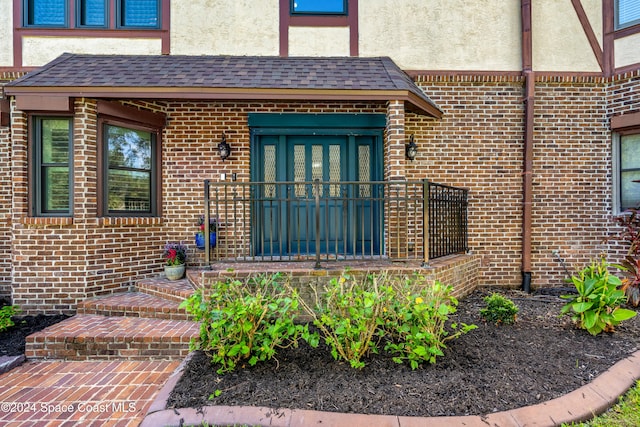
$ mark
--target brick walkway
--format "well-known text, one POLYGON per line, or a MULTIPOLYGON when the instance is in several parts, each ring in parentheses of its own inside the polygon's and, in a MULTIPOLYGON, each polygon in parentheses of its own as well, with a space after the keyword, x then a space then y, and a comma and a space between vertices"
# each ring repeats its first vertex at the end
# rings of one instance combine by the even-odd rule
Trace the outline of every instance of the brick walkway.
POLYGON ((0 376, 0 425, 21 426, 136 426, 142 421, 158 391, 170 375, 179 366, 180 361, 99 361, 67 362, 55 361, 53 362, 29 362, 0 376))

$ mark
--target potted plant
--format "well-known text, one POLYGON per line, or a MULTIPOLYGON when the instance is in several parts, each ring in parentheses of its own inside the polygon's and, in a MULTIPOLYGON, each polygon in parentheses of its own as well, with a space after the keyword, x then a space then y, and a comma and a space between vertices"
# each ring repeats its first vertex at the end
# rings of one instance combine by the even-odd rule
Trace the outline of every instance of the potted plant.
POLYGON ((165 260, 165 275, 170 280, 178 280, 183 278, 185 273, 186 268, 187 248, 184 244, 175 242, 168 242, 165 246, 163 256, 165 260))
MULTIPOLYGON (((204 235, 205 225, 204 216, 200 215, 198 222, 199 231, 196 233, 195 238, 196 247, 201 250, 204 250, 205 246, 204 239, 204 235)), ((209 223, 209 243, 212 248, 216 246, 216 239, 217 223, 216 219, 210 218, 209 223)))

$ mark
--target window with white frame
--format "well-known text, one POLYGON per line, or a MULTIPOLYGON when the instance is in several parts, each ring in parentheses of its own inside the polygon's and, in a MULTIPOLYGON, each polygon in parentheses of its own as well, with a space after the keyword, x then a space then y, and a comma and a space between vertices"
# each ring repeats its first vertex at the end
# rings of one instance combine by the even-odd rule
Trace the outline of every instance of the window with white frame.
POLYGON ((640 23, 640 0, 615 0, 615 28, 620 29, 635 25, 640 23))

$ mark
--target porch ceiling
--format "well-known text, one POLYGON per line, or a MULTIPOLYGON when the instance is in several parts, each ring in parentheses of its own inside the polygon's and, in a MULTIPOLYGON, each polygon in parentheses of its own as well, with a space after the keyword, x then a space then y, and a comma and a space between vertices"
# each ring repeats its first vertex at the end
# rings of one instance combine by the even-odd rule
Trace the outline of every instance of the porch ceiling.
MULTIPOLYGON (((5 85, 5 94, 16 97, 20 106, 20 98, 41 100, 45 97, 60 98, 78 97, 167 99, 256 100, 317 100, 364 101, 397 100, 406 102, 408 108, 420 114, 441 118, 442 111, 390 58, 322 57, 200 56, 84 55, 66 53, 41 68, 5 85)), ((42 104, 26 101, 23 105, 42 104)))

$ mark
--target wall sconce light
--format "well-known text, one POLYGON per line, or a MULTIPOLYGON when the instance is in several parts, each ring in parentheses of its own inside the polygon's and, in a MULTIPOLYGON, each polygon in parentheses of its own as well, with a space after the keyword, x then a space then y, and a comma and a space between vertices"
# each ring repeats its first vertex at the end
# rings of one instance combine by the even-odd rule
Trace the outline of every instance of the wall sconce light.
POLYGON ((406 156, 409 160, 413 161, 415 158, 417 154, 417 148, 418 148, 415 142, 414 141, 414 135, 411 135, 409 144, 407 144, 406 149, 406 156))
POLYGON ((229 145, 226 141, 226 137, 224 133, 223 132, 221 141, 218 145, 218 150, 220 157, 223 161, 229 157, 231 150, 229 145))

